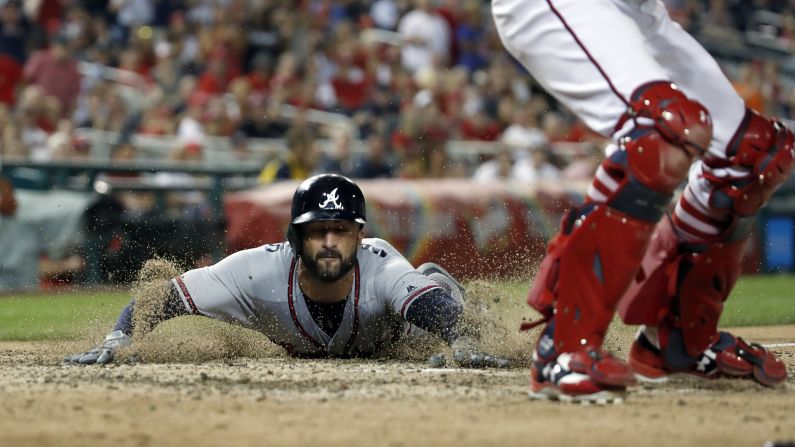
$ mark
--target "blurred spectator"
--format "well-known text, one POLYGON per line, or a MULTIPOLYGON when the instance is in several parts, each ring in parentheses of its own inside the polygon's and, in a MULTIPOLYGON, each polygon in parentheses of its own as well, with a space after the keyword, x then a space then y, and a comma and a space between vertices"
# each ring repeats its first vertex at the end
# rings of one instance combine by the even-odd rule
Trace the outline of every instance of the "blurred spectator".
POLYGON ((22 77, 22 68, 27 58, 26 49, 28 44, 27 39, 32 30, 30 26, 22 13, 20 1, 16 0, 7 0, 0 7, 0 102, 12 106, 15 102, 15 93, 16 85, 22 77))
POLYGON ((69 140, 60 144, 54 151, 52 156, 53 160, 88 160, 91 156, 91 143, 87 138, 80 136, 73 135, 69 140))
POLYGON ((392 164, 388 153, 388 139, 384 136, 377 133, 373 133, 367 139, 366 155, 361 161, 352 176, 356 178, 391 178, 394 174, 392 164))
POLYGON ((371 3, 370 14, 376 26, 383 29, 394 30, 396 27, 400 17, 400 12, 397 4, 395 0, 376 0, 371 3))
POLYGON ((260 183, 270 183, 277 180, 296 179, 306 179, 314 172, 318 165, 319 157, 319 152, 313 135, 308 129, 300 127, 294 127, 287 133, 287 138, 288 152, 283 156, 281 156, 267 163, 261 172, 258 179, 260 183))
POLYGON ((25 159, 29 157, 29 153, 26 146, 23 141, 17 125, 12 121, 8 121, 3 123, 2 132, 2 141, 0 141, 0 156, 4 157, 25 159))
POLYGON ((414 0, 414 9, 402 17, 398 25, 398 31, 401 35, 402 43, 402 62, 404 67, 412 72, 437 66, 443 66, 448 62, 450 46, 450 30, 447 22, 432 9, 430 0, 414 0))
POLYGON ((502 131, 498 122, 486 114, 484 110, 478 108, 472 112, 472 114, 464 118, 461 125, 461 137, 466 140, 494 141, 497 140, 502 131))
POLYGON ((431 145, 423 152, 426 164, 423 177, 434 178, 457 177, 462 177, 462 165, 452 160, 447 153, 443 145, 431 145))
POLYGON ((17 207, 17 203, 14 192, 13 186, 10 181, 1 175, 0 176, 0 216, 12 216, 16 213, 17 207))
POLYGON ((549 161, 549 154, 546 148, 539 148, 531 152, 529 157, 518 160, 513 167, 512 178, 520 182, 529 183, 536 183, 542 181, 554 182, 560 179, 560 170, 549 161))
POLYGON ((203 141, 205 134, 203 120, 206 108, 210 101, 210 96, 204 93, 196 92, 189 100, 187 107, 187 111, 180 121, 177 130, 177 136, 179 140, 183 142, 192 141, 203 141))
POLYGON ((354 123, 359 127, 359 131, 362 136, 366 136, 372 133, 386 133, 388 129, 394 127, 394 122, 399 113, 400 101, 393 92, 388 89, 379 87, 372 90, 370 100, 357 111, 352 116, 354 123))
POLYGON ((153 21, 155 12, 152 0, 108 0, 108 8, 113 15, 115 13, 117 22, 127 33, 129 28, 149 24, 153 21))
POLYGON ((780 38, 788 44, 787 46, 789 50, 790 54, 795 53, 795 11, 791 10, 788 10, 783 12, 781 32, 780 38))
POLYGON ((197 83, 196 90, 199 94, 203 94, 208 96, 220 94, 226 91, 228 86, 234 75, 226 64, 226 61, 219 57, 214 57, 209 62, 208 67, 199 78, 197 83))
MULTIPOLYGON (((47 100, 43 95, 41 89, 37 86, 28 86, 21 93, 18 105, 18 112, 16 115, 16 124, 19 137, 32 158, 37 159, 49 159, 46 143, 48 136, 48 132, 53 130, 55 123, 51 123, 48 118, 46 112, 47 106, 46 104, 47 100)), ((58 101, 53 98, 49 98, 53 101, 58 101)))
POLYGON ((167 104, 170 106, 175 114, 184 113, 188 108, 189 104, 195 93, 196 85, 197 80, 195 76, 189 75, 185 75, 180 78, 179 81, 176 94, 171 97, 166 97, 167 104))
POLYGON ((117 92, 116 86, 108 82, 100 82, 91 88, 87 93, 85 100, 80 105, 75 113, 76 127, 89 127, 100 130, 121 130, 123 126, 123 122, 127 119, 127 110, 117 92))
MULTIPOLYGON (((211 96, 203 113, 201 119, 202 129, 204 134, 214 136, 229 136, 234 132, 236 124, 235 121, 238 110, 230 94, 225 96, 211 96)), ((198 133, 189 139, 200 140, 198 133)))
POLYGON ((251 154, 247 139, 244 133, 240 132, 236 132, 230 137, 231 151, 232 155, 238 160, 245 161, 248 159, 251 154))
POLYGON ((183 74, 175 53, 176 49, 174 45, 165 41, 161 41, 154 45, 155 59, 155 64, 150 70, 150 74, 151 78, 160 90, 160 94, 166 102, 173 102, 179 91, 180 79, 183 74))
POLYGON ((59 100, 63 116, 69 116, 76 103, 77 98, 80 92, 80 83, 81 77, 77 69, 77 62, 71 54, 67 37, 62 34, 58 34, 51 41, 50 48, 38 51, 32 55, 25 65, 23 74, 25 81, 40 87, 45 95, 51 95, 59 100))
POLYGON ((599 145, 595 144, 585 144, 580 151, 575 152, 572 158, 561 171, 561 179, 565 180, 582 181, 590 181, 593 177, 598 167, 601 163, 603 158, 603 151, 599 145))
POLYGON ((546 135, 539 129, 537 115, 528 107, 521 105, 515 108, 513 115, 513 121, 505 130, 502 134, 500 140, 502 143, 516 150, 534 150, 546 146, 548 142, 546 135))
POLYGON ((267 52, 261 51, 256 54, 252 61, 252 70, 244 76, 248 81, 252 94, 257 95, 256 99, 252 99, 252 103, 261 104, 267 97, 270 91, 270 85, 273 75, 273 62, 272 58, 267 52))
MULTIPOLYGON (((137 158, 137 152, 134 146, 129 142, 121 142, 113 148, 110 158, 112 166, 118 166, 135 161, 137 158)), ((121 178, 128 178, 139 177, 141 173, 129 172, 117 172, 108 174, 110 177, 121 178)))
POLYGON ((470 73, 478 70, 487 68, 491 55, 485 39, 486 33, 484 26, 488 23, 482 20, 483 13, 481 9, 482 2, 478 0, 463 0, 464 5, 461 18, 455 29, 455 41, 457 45, 457 64, 465 67, 470 73))
POLYGON ((316 173, 334 173, 343 175, 347 177, 352 177, 357 164, 352 155, 352 141, 350 133, 343 129, 333 131, 331 141, 331 146, 329 150, 323 153, 321 160, 315 172, 316 173))
POLYGON ((90 94, 86 114, 86 121, 77 127, 90 127, 94 129, 116 132, 120 132, 125 129, 125 124, 129 117, 128 112, 128 108, 117 86, 111 83, 103 83, 96 86, 90 94))
POLYGON ((685 29, 690 29, 692 22, 697 11, 697 2, 693 0, 663 0, 666 7, 671 18, 685 29))
POLYGON ((49 135, 46 142, 50 153, 55 152, 55 148, 63 143, 70 141, 73 136, 74 127, 72 121, 66 118, 63 118, 58 121, 55 131, 49 135))
POLYGON ((282 98, 291 99, 295 96, 296 92, 300 86, 299 68, 294 54, 287 52, 283 52, 279 57, 274 75, 271 79, 270 88, 273 92, 278 92, 282 98))
POLYGON ((38 279, 38 258, 36 234, 32 226, 16 218, 18 205, 13 186, 9 180, 4 177, 0 176, 0 248, 4 252, 0 260, 0 293, 10 291, 36 287, 38 279))
POLYGON ((372 74, 372 67, 367 66, 366 56, 359 47, 358 40, 351 36, 346 40, 335 43, 333 60, 335 72, 330 81, 333 88, 336 101, 344 113, 349 114, 364 105, 370 95, 370 89, 373 83, 372 74))
POLYGON ((12 114, 10 109, 5 105, 0 102, 0 159, 5 157, 14 158, 21 158, 25 159, 29 157, 29 153, 26 146, 23 141, 20 131, 15 118, 12 114))
POLYGON ((155 136, 162 135, 175 135, 177 128, 177 124, 170 107, 166 103, 160 102, 143 111, 143 115, 141 118, 138 133, 144 135, 151 135, 155 136))
POLYGON ((550 111, 543 115, 541 124, 543 132, 547 140, 551 143, 573 141, 570 134, 571 132, 571 127, 566 117, 562 112, 550 111))
POLYGON ((505 181, 511 178, 513 166, 513 160, 511 150, 506 147, 498 151, 494 156, 480 164, 475 170, 472 177, 475 181, 480 182, 505 181))
POLYGON ((704 13, 702 20, 703 25, 711 26, 729 29, 734 28, 734 18, 730 11, 726 0, 707 0, 708 5, 704 9, 704 13))
POLYGON ((288 122, 281 118, 281 114, 280 110, 281 104, 277 101, 268 101, 264 109, 250 104, 244 104, 244 108, 242 111, 242 119, 237 130, 249 138, 278 138, 284 136, 289 128, 288 122))
POLYGON ((61 119, 58 123, 57 130, 51 134, 47 140, 48 158, 54 160, 62 160, 85 159, 89 158, 90 154, 90 142, 84 138, 75 135, 73 123, 68 119, 61 119))
POLYGON ((786 97, 785 88, 779 76, 779 70, 778 63, 773 60, 765 60, 762 64, 762 92, 764 100, 764 107, 761 112, 770 115, 779 115, 783 111, 778 107, 784 102, 786 97))
POLYGON ((20 64, 13 58, 5 54, 0 53, 0 104, 10 105, 14 105, 16 98, 16 87, 22 76, 22 69, 20 64))
POLYGON ((761 63, 755 62, 743 64, 740 69, 738 77, 734 83, 735 89, 745 102, 747 106, 762 113, 766 113, 765 108, 765 102, 762 90, 761 63))
POLYGON ((131 47, 123 50, 119 53, 119 62, 118 67, 122 74, 118 82, 123 85, 128 85, 137 88, 145 88, 151 79, 149 69, 150 69, 147 52, 149 48, 142 48, 136 44, 131 47))

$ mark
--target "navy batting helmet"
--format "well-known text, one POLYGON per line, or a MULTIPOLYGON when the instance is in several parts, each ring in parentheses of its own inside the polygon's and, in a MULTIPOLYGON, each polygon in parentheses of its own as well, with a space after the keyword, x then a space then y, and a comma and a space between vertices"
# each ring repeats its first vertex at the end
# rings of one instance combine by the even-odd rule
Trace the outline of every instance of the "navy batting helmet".
POLYGON ((325 220, 342 220, 356 222, 363 226, 366 222, 365 201, 361 189, 351 180, 346 177, 335 174, 323 174, 309 178, 301 183, 293 195, 290 226, 288 230, 288 241, 299 255, 302 247, 299 226, 306 223, 325 220))

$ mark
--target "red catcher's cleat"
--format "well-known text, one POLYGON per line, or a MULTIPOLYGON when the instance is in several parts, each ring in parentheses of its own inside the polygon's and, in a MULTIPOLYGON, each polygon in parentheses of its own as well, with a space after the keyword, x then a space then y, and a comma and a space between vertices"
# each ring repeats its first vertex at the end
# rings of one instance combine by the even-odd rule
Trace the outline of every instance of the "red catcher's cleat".
POLYGON ((631 348, 628 363, 638 380, 644 382, 664 382, 671 376, 682 375, 706 379, 729 376, 734 377, 753 378, 762 385, 773 387, 783 382, 787 376, 786 367, 782 361, 761 345, 747 342, 726 332, 720 332, 718 340, 707 349, 686 368, 674 368, 667 363, 657 340, 656 330, 641 327, 631 348))
POLYGON ((555 354, 550 330, 546 330, 542 335, 535 350, 528 394, 533 399, 554 400, 574 402, 605 404, 622 402, 625 398, 627 386, 634 384, 635 380, 631 369, 623 362, 613 357, 607 352, 585 346, 574 352, 555 354))
POLYGON ((568 402, 593 403, 599 404, 622 403, 626 395, 626 386, 635 383, 631 371, 625 364, 604 352, 584 348, 574 353, 561 353, 555 360, 548 362, 535 360, 531 370, 530 388, 528 394, 532 399, 553 400, 568 402))

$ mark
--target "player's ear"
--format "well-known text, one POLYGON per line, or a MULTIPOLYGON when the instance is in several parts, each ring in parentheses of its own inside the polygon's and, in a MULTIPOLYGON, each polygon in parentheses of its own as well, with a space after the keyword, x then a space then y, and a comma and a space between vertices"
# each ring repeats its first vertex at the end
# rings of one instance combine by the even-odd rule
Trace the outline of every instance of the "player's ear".
POLYGON ((358 242, 360 245, 364 236, 364 225, 359 225, 359 229, 357 235, 358 242))

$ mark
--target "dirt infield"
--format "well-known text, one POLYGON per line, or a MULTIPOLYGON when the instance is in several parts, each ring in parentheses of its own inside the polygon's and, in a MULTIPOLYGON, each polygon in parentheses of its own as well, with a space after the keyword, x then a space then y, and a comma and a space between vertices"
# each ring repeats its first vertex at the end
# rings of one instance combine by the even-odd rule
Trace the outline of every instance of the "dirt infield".
MULTIPOLYGON (((625 404, 607 407, 534 402, 525 397, 527 366, 504 370, 429 369, 421 360, 389 358, 370 360, 302 360, 288 358, 264 340, 260 347, 221 351, 193 347, 195 358, 182 352, 181 362, 121 364, 105 367, 85 367, 60 364, 63 354, 84 349, 86 343, 0 342, 0 446, 73 446, 96 445, 133 446, 176 445, 193 447, 203 445, 372 445, 395 446, 432 445, 471 445, 706 446, 762 446, 766 440, 795 440, 795 380, 791 377, 784 386, 772 391, 747 381, 682 382, 654 387, 637 386, 625 404)), ((738 334, 763 343, 795 343, 795 326, 736 329, 738 334)), ((785 359, 791 371, 795 370, 795 346, 773 348, 785 359)), ((630 338, 629 329, 615 329, 610 343, 622 345, 630 338)))

